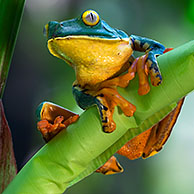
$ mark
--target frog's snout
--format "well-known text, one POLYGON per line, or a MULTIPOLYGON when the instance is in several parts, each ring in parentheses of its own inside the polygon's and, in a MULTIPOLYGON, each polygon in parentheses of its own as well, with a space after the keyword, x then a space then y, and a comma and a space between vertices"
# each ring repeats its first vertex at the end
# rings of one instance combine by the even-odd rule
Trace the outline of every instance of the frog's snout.
POLYGON ((48 39, 54 38, 56 36, 56 32, 59 27, 60 27, 60 23, 55 21, 50 21, 49 23, 44 26, 43 33, 47 38, 48 39))
POLYGON ((43 29, 43 33, 45 37, 46 36, 48 39, 48 24, 46 24, 43 29))

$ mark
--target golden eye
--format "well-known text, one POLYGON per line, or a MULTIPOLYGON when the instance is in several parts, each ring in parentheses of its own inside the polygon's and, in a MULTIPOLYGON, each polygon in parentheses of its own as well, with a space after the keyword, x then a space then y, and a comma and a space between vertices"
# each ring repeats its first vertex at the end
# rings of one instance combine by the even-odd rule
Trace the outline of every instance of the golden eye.
POLYGON ((82 18, 83 22, 87 25, 92 26, 96 25, 99 21, 99 17, 98 13, 92 10, 88 10, 86 11, 82 14, 82 18))

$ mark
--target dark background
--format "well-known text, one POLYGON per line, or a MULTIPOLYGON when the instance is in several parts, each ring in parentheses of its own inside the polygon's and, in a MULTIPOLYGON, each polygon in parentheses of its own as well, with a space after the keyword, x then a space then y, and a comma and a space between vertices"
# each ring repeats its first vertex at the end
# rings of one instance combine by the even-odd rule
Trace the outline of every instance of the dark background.
MULTIPOLYGON (((3 99, 8 122, 12 131, 15 154, 19 170, 25 163, 44 143, 39 132, 36 129, 36 121, 35 112, 37 105, 41 102, 46 100, 54 102, 74 111, 80 113, 81 111, 75 104, 71 91, 71 85, 75 78, 73 70, 66 64, 62 61, 50 55, 46 47, 46 39, 42 33, 43 28, 46 23, 51 20, 61 21, 79 16, 85 9, 94 9, 112 26, 123 30, 129 34, 135 34, 151 38, 159 41, 167 47, 176 47, 189 41, 194 39, 194 1, 170 0, 155 1, 153 0, 91 0, 27 0, 17 42, 3 99)), ((97 193, 114 194, 118 193, 123 194, 133 193, 138 194, 166 194, 170 193, 183 194, 194 194, 193 176, 194 172, 194 118, 194 94, 190 93, 187 98, 184 105, 183 110, 170 138, 163 151, 159 154, 149 159, 145 160, 140 159, 132 161, 120 156, 119 160, 125 169, 124 173, 118 175, 108 176, 103 176, 98 174, 94 174, 67 190, 66 194, 95 194, 97 193)))

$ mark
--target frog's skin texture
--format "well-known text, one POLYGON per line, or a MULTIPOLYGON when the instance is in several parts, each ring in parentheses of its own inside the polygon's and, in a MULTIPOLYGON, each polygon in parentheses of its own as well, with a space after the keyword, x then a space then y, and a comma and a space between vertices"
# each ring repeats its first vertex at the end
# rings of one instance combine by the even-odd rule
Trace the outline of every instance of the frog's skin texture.
POLYGON ((126 87, 134 77, 136 71, 139 76, 139 88, 138 92, 140 95, 144 95, 148 93, 150 89, 148 82, 148 75, 149 73, 152 85, 157 86, 162 82, 161 74, 156 60, 156 56, 162 54, 165 49, 165 47, 156 41, 138 36, 133 35, 129 36, 123 31, 110 27, 105 21, 101 20, 98 14, 93 10, 86 11, 78 18, 61 22, 52 21, 47 24, 45 28, 46 34, 48 38, 48 48, 51 54, 66 61, 75 70, 76 80, 73 85, 73 94, 78 104, 82 109, 86 109, 92 106, 96 105, 99 111, 102 123, 103 131, 110 133, 116 129, 116 125, 112 118, 114 111, 114 107, 118 105, 122 110, 126 116, 132 116, 137 108, 126 100, 117 92, 116 87, 126 87), (132 55, 133 51, 139 51, 147 53, 143 56, 135 61, 132 55), (127 70, 129 70, 126 74, 121 76, 119 75, 127 70))
MULTIPOLYGON (((117 87, 127 87, 129 83, 135 76, 136 71, 139 77, 139 87, 138 91, 139 95, 144 95, 148 93, 150 89, 148 81, 148 74, 153 86, 158 86, 162 81, 161 74, 156 60, 156 56, 168 51, 163 45, 153 40, 133 35, 128 36, 125 32, 110 27, 105 21, 101 20, 98 14, 95 11, 90 10, 83 12, 80 17, 62 22, 51 21, 45 27, 45 33, 48 39, 48 48, 51 54, 67 62, 75 70, 76 80, 73 85, 73 94, 78 104, 81 108, 86 109, 92 106, 96 105, 99 111, 102 123, 103 131, 109 133, 115 130, 116 125, 112 118, 115 106, 119 106, 126 116, 132 116, 137 108, 121 96, 117 91, 117 87), (133 56, 133 51, 138 51, 145 52, 145 55, 136 59, 133 56)), ((169 136, 180 110, 183 100, 178 103, 177 108, 156 125, 126 143, 118 152, 118 153, 131 159, 135 159, 141 157, 146 158, 151 156, 158 152, 165 143, 169 136)), ((76 121, 80 116, 54 104, 43 102, 38 109, 38 118, 39 116, 38 128, 41 132, 45 140, 48 141, 54 137, 60 130, 64 129, 70 124, 76 121)), ((111 157, 104 165, 96 171, 105 174, 112 174, 124 171, 117 161, 115 157, 111 157)))

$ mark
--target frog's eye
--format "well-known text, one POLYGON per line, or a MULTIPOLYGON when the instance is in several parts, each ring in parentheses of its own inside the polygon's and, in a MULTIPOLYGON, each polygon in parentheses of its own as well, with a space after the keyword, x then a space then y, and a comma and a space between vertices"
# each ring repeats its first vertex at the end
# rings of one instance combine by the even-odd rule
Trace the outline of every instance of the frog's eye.
POLYGON ((99 21, 100 17, 99 19, 99 15, 94 11, 92 10, 88 10, 86 11, 82 14, 82 18, 83 22, 87 25, 92 26, 96 25, 99 21))

